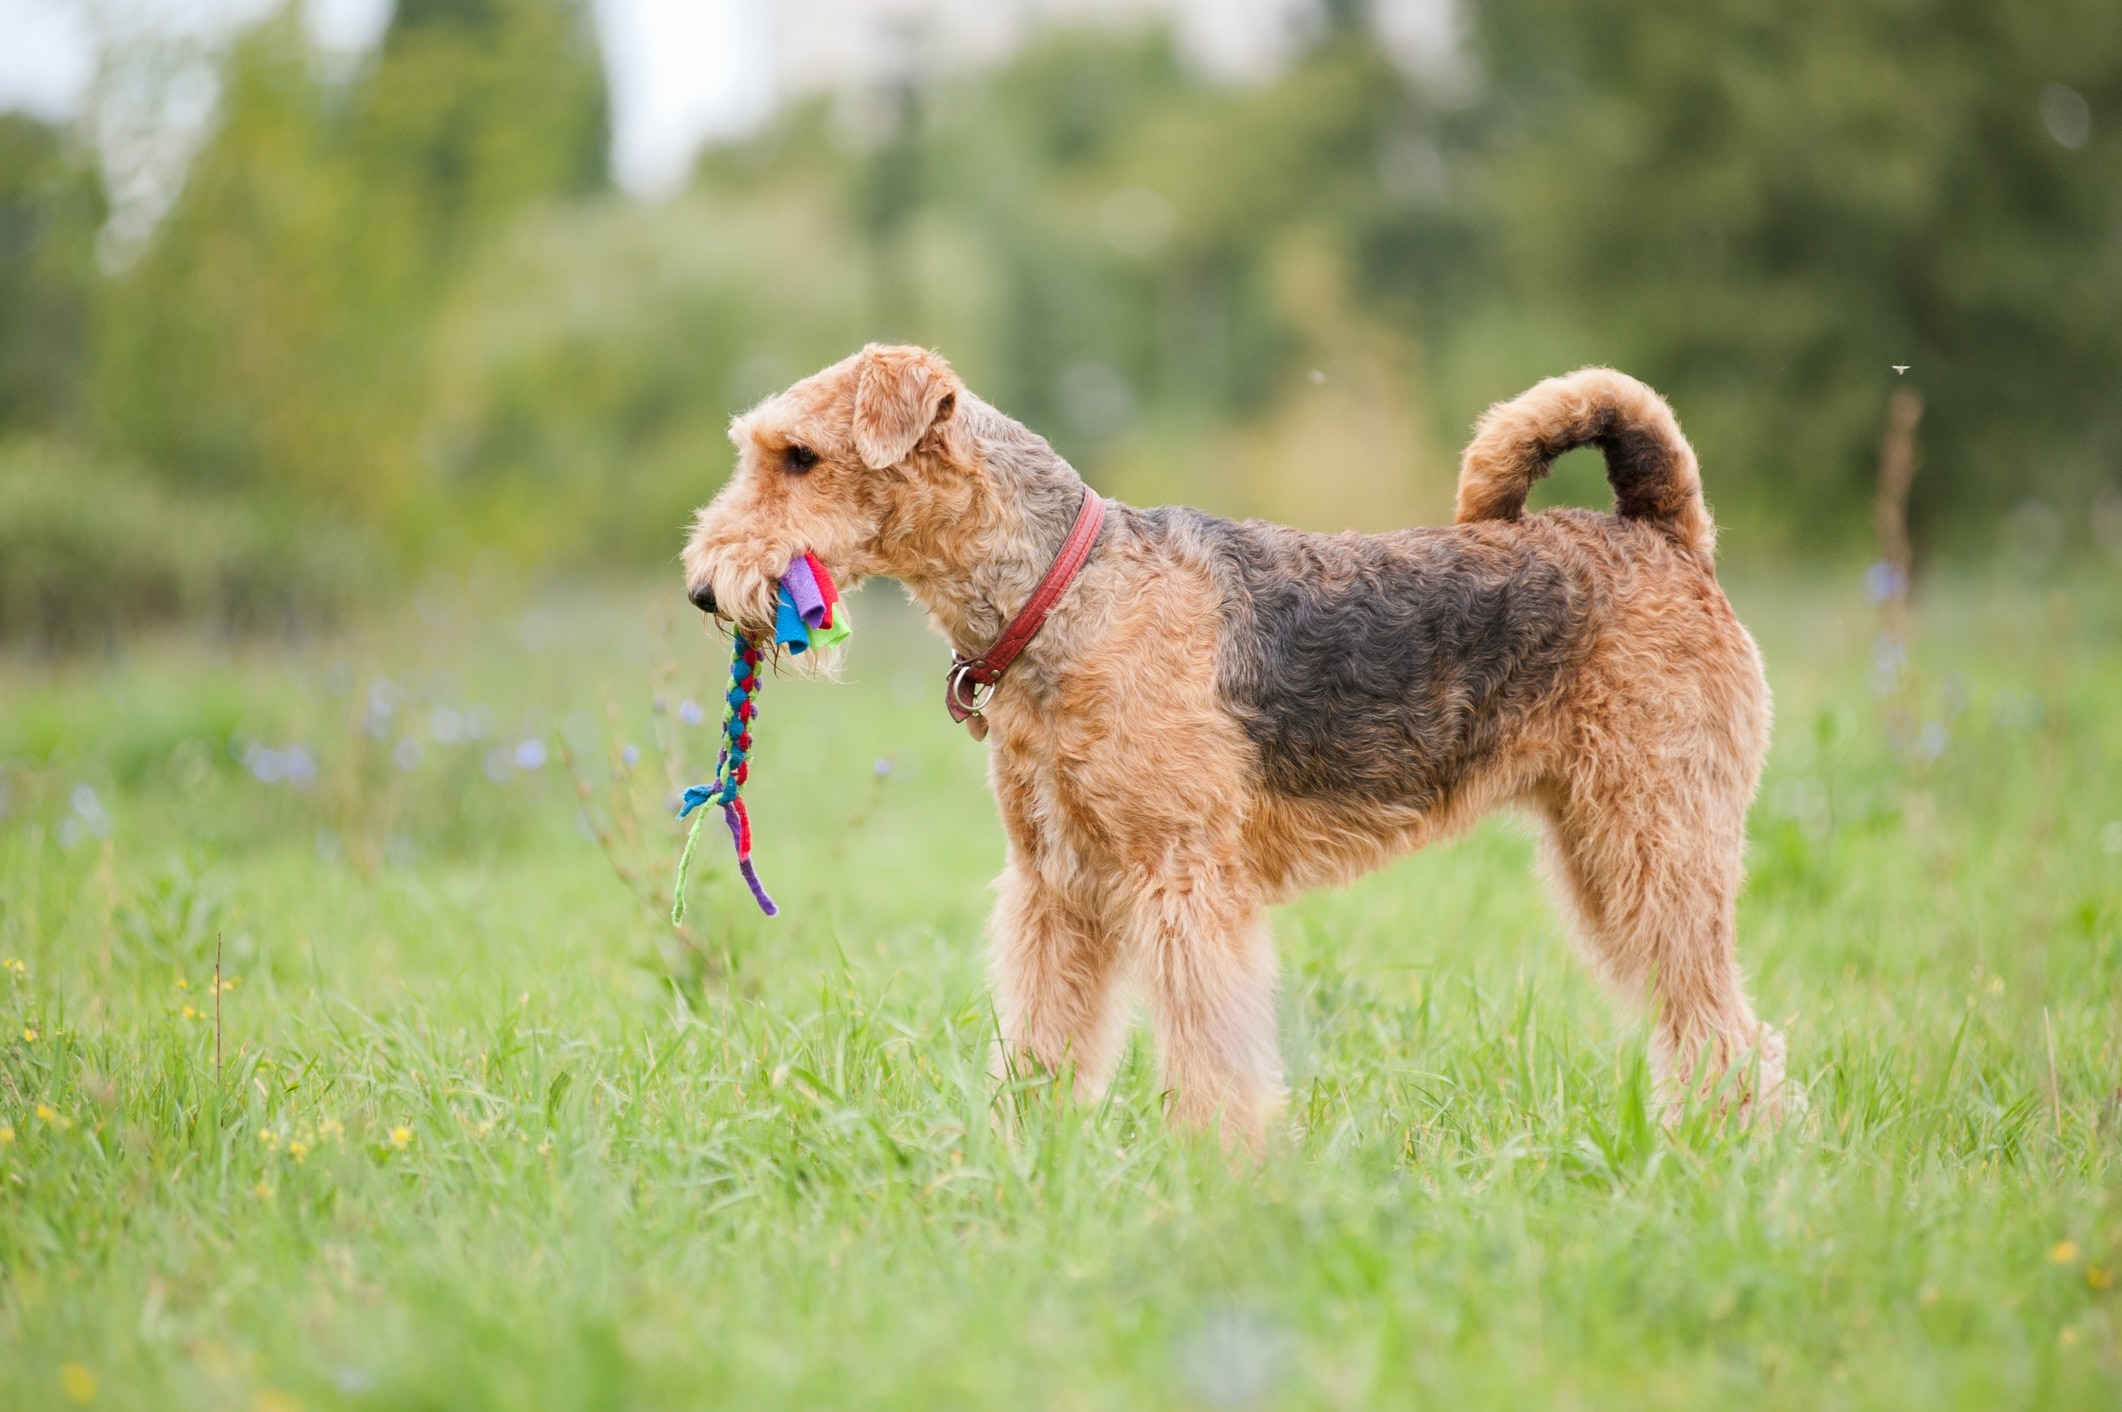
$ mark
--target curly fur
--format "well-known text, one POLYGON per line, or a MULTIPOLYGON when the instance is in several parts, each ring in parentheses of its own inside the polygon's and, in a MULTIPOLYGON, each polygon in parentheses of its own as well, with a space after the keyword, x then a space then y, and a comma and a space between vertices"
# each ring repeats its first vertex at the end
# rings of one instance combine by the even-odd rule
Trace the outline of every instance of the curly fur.
MULTIPOLYGON (((1326 536, 1184 510, 1114 507, 1090 560, 988 707, 990 778, 1010 844, 991 926, 992 972, 1006 1058, 1073 1071, 1080 1092, 1100 1091, 1119 1056, 1129 981, 1146 992, 1171 1105, 1179 1119, 1259 1140, 1284 1097, 1273 1023, 1277 967, 1264 909, 1302 890, 1347 878, 1515 803, 1544 820, 1547 871, 1574 914, 1582 950, 1619 994, 1653 1004, 1656 1065, 1667 1088, 1746 1062, 1739 1102, 1775 1111, 1783 1100, 1782 1041, 1753 1015, 1736 959, 1733 908, 1742 873, 1743 825, 1767 742, 1770 701, 1757 652, 1717 585, 1694 457, 1664 401, 1624 374, 1596 368, 1547 382, 1486 413, 1465 456, 1457 526, 1326 536), (1617 511, 1522 513, 1525 493, 1555 455, 1582 443, 1604 448, 1617 511)), ((756 626, 770 617, 774 577, 795 551, 812 548, 848 586, 874 574, 899 578, 961 653, 977 654, 1025 600, 1066 536, 1083 484, 1044 440, 973 396, 933 352, 872 346, 737 418, 738 473, 698 518, 684 556, 689 588, 711 587, 719 610, 756 626)))

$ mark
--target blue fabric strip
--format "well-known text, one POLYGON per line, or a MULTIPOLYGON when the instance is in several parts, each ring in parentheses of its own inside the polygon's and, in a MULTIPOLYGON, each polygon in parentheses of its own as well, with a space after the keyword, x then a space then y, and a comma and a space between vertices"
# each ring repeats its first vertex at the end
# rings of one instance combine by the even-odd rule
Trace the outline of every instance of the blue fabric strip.
POLYGON ((788 587, 784 586, 779 591, 775 629, 776 642, 789 650, 791 655, 798 655, 809 649, 809 629, 788 587))

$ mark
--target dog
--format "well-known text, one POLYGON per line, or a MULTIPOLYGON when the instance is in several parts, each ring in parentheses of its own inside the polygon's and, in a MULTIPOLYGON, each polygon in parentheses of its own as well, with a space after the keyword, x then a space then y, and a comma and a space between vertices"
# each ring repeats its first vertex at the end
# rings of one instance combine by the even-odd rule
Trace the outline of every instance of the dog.
MULTIPOLYGON (((1008 837, 989 939, 1002 1062, 1067 1074, 1087 1099, 1108 1085, 1124 1041, 1128 981, 1146 992, 1169 1113, 1257 1146, 1286 1098, 1275 1021, 1278 967, 1265 916, 1270 904, 1353 877, 1515 804, 1542 821, 1544 866, 1575 919, 1578 946, 1618 996, 1652 1006, 1652 1067, 1668 1104, 1731 1073, 1724 1100, 1758 1112, 1780 1112, 1785 1044, 1752 1010, 1736 956, 1734 906, 1743 876, 1744 824, 1768 741, 1771 702, 1759 653, 1720 589, 1695 455, 1664 400, 1624 373, 1596 367, 1549 380, 1485 412, 1462 459, 1454 525, 1383 533, 1316 534, 1184 509, 1112 506, 1079 573, 988 703, 990 781, 1008 837), (1600 446, 1616 498, 1612 513, 1524 509, 1530 487, 1564 451, 1600 446)), ((1043 438, 970 393, 943 357, 922 348, 871 345, 734 418, 737 470, 695 520, 682 561, 694 604, 756 632, 773 622, 777 576, 809 549, 848 587, 876 575, 898 579, 963 659, 986 650, 1039 585, 1087 502, 1084 482, 1043 438)))

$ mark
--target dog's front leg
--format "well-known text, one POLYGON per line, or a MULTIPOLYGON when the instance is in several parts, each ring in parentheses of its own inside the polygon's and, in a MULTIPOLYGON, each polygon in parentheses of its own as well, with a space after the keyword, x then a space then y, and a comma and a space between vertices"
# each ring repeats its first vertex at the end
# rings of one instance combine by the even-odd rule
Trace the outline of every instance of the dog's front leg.
POLYGON ((1124 1008, 1120 1002, 1119 947, 1094 906, 1051 882, 1015 851, 998 883, 999 899, 991 920, 991 969, 1006 1072, 1022 1073, 1027 1063, 1057 1074, 1073 1068, 1077 1096, 1095 1100, 1110 1081, 1123 1037, 1124 1008))
POLYGON ((1285 1097, 1276 1033, 1275 1005, 1278 968, 1259 895, 1241 868, 1217 858, 1177 849, 1140 873, 1132 890, 1128 933, 1151 1003, 1161 1072, 1174 1119, 1197 1128, 1219 1123, 1226 1144, 1240 1137, 1257 1150, 1285 1097))

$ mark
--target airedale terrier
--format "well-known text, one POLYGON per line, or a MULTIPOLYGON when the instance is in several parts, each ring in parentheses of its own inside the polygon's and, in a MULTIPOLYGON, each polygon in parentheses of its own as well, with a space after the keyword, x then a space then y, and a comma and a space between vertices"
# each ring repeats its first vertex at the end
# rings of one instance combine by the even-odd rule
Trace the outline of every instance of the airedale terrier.
MULTIPOLYGON (((1168 1103, 1178 1119, 1258 1140, 1285 1096, 1275 1025, 1277 970, 1265 909, 1304 890, 1343 881, 1515 803, 1543 820, 1546 865, 1575 915, 1582 949, 1614 991, 1653 1005, 1653 1058, 1664 1088, 1738 1065, 1739 1104, 1780 1107, 1784 1046, 1751 1008, 1734 951, 1734 902, 1741 883, 1745 819, 1768 738, 1771 703, 1757 649, 1720 590, 1695 457, 1664 400, 1632 377, 1597 367, 1547 381, 1485 413, 1463 458, 1454 526, 1325 535, 1176 508, 1110 507, 1086 562, 988 703, 990 777, 1009 841, 991 925, 992 975, 1005 1055, 1074 1074, 1079 1093, 1102 1091, 1123 1044, 1126 979, 1147 993, 1168 1103), (1529 488, 1565 450, 1600 446, 1617 499, 1612 514, 1566 509, 1524 514, 1529 488)), ((813 550, 847 586, 876 575, 899 579, 964 659, 983 652, 1033 594, 1093 499, 1046 440, 971 394, 942 357, 921 348, 871 345, 734 419, 739 468, 697 519, 682 560, 694 604, 759 630, 772 623, 777 579, 794 554, 813 550)))

